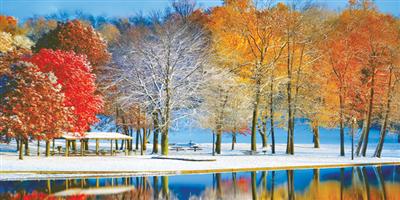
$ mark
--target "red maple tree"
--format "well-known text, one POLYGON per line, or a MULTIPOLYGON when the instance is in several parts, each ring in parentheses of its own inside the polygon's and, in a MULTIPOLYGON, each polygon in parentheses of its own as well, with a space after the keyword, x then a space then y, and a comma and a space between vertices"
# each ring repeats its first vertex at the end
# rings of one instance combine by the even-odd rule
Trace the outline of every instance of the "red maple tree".
POLYGON ((70 128, 70 123, 74 118, 70 108, 66 107, 64 101, 65 97, 60 91, 61 86, 57 82, 55 76, 51 73, 44 73, 40 71, 38 67, 32 64, 24 62, 20 62, 10 66, 12 73, 0 76, 2 83, 0 89, 0 132, 8 136, 22 140, 26 140, 30 137, 38 139, 51 139, 60 136, 63 131, 70 128))
POLYGON ((75 116, 72 129, 69 131, 82 133, 88 130, 91 124, 97 122, 96 114, 100 112, 102 108, 103 102, 102 98, 98 95, 95 94, 96 89, 95 82, 95 75, 91 72, 92 70, 90 65, 87 61, 86 56, 82 55, 78 55, 71 51, 69 52, 57 50, 42 49, 36 54, 27 60, 37 65, 42 72, 53 72, 57 78, 57 82, 62 86, 61 90, 65 95, 65 105, 72 108, 75 116))
POLYGON ((53 30, 42 36, 37 42, 35 46, 34 50, 39 51, 43 48, 53 49, 54 50, 58 49, 68 51, 73 51, 77 54, 81 54, 86 55, 88 60, 92 66, 96 67, 104 65, 110 60, 110 55, 107 50, 107 46, 106 43, 94 29, 90 25, 86 25, 82 24, 79 20, 75 20, 64 23, 59 23, 56 29, 53 30))

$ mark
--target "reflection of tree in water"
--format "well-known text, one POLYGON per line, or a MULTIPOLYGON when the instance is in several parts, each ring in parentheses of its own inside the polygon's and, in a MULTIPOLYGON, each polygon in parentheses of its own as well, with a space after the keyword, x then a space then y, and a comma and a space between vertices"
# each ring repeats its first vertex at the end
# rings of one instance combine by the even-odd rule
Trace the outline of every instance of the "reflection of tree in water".
POLYGON ((222 179, 220 173, 215 173, 217 174, 213 174, 213 185, 205 189, 200 196, 194 196, 194 195, 190 197, 191 200, 202 199, 226 199, 233 200, 252 199, 252 194, 250 189, 251 183, 251 179, 248 177, 238 177, 236 173, 232 173, 232 177, 227 179, 222 179))
POLYGON ((49 200, 63 199, 72 200, 76 200, 95 199, 99 197, 106 200, 111 199, 152 199, 153 192, 146 177, 139 178, 135 179, 130 177, 124 178, 110 178, 105 180, 101 187, 99 179, 95 179, 95 184, 90 182, 88 179, 68 179, 61 181, 54 181, 48 180, 46 186, 47 187, 32 190, 28 188, 25 190, 21 189, 16 192, 8 192, 0 195, 0 199, 9 200, 19 199, 36 200, 46 199, 49 200), (96 195, 92 194, 88 195, 83 193, 90 191, 95 191, 107 190, 108 193, 100 194, 101 192, 96 195), (136 187, 132 187, 132 185, 136 185, 136 187))
MULTIPOLYGON (((333 181, 335 180, 320 182, 319 179, 319 170, 314 170, 314 175, 313 179, 307 189, 303 192, 298 192, 294 193, 295 199, 298 200, 319 199, 334 200, 345 199, 343 200, 364 199, 369 199, 374 200, 379 199, 394 200, 398 200, 398 191, 400 187, 400 183, 390 182, 385 182, 382 172, 381 167, 373 168, 373 174, 367 174, 367 168, 363 167, 356 167, 352 169, 352 183, 350 187, 345 187, 343 171, 341 170, 340 177, 341 177, 339 181, 333 181), (368 178, 373 178, 376 177, 378 181, 377 185, 372 184, 368 178)), ((274 192, 277 193, 283 193, 288 192, 283 189, 283 185, 274 192)), ((287 199, 285 198, 280 198, 276 196, 274 199, 287 199)), ((264 198, 267 199, 273 199, 271 198, 264 198)))
MULTIPOLYGON (((288 170, 284 179, 284 184, 280 183, 279 185, 275 183, 275 171, 268 172, 260 172, 258 178, 256 172, 250 172, 243 176, 238 176, 236 172, 223 179, 221 173, 213 174, 213 183, 208 187, 198 196, 191 196, 190 200, 201 199, 226 199, 230 200, 241 199, 264 199, 268 200, 293 199, 299 200, 314 199, 378 199, 397 200, 400 183, 394 180, 386 180, 381 167, 353 167, 349 176, 345 176, 344 169, 337 173, 338 179, 320 181, 320 170, 314 168, 311 182, 301 184, 308 184, 307 188, 302 191, 295 191, 295 180, 294 171, 288 170)), ((18 188, 13 192, 8 192, 0 194, 0 199, 10 200, 19 199, 46 199, 50 200, 57 199, 87 199, 132 199, 147 200, 154 199, 161 200, 168 199, 172 200, 177 199, 179 194, 173 194, 169 187, 169 180, 167 176, 162 177, 130 177, 116 178, 94 179, 71 179, 55 181, 51 180, 40 182, 33 181, 29 182, 13 182, 11 187, 18 188), (70 192, 77 188, 83 191, 94 189, 104 190, 108 188, 115 192, 101 195, 87 195, 70 192), (56 195, 66 191, 70 191, 68 195, 56 195), (36 182, 39 186, 32 188, 36 182), (122 188, 126 190, 117 191, 122 188)))

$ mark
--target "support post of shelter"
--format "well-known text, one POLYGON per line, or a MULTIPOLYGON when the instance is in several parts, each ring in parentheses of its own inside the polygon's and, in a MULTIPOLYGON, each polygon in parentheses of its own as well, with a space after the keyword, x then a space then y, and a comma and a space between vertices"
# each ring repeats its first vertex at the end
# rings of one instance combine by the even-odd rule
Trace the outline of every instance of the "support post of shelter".
POLYGON ((53 139, 52 141, 52 145, 53 157, 55 154, 55 139, 53 139))
POLYGON ((87 132, 82 135, 78 135, 71 133, 64 134, 61 138, 65 139, 66 145, 66 149, 65 156, 69 156, 71 149, 71 145, 79 140, 81 145, 80 150, 80 154, 78 149, 79 147, 75 149, 79 155, 84 156, 89 152, 88 143, 89 140, 95 140, 96 142, 95 147, 95 151, 96 155, 102 155, 103 153, 100 148, 100 140, 110 141, 110 155, 112 156, 116 155, 119 149, 113 143, 119 141, 117 140, 122 140, 123 146, 121 146, 121 154, 123 150, 126 155, 130 155, 130 147, 128 144, 132 139, 132 137, 118 133, 114 132, 87 132))
POLYGON ((96 155, 99 155, 99 141, 100 140, 96 139, 96 155))
POLYGON ((84 153, 84 142, 81 138, 80 142, 81 146, 80 150, 81 152, 80 153, 82 157, 84 153))
POLYGON ((125 149, 125 156, 128 155, 128 148, 127 147, 128 141, 126 138, 125 143, 124 149, 125 147, 124 151, 125 149))
POLYGON ((65 148, 65 156, 68 157, 69 155, 69 140, 68 139, 64 140, 66 141, 65 148))
POLYGON ((110 155, 113 156, 113 140, 111 138, 110 142, 111 144, 110 151, 111 151, 110 155))

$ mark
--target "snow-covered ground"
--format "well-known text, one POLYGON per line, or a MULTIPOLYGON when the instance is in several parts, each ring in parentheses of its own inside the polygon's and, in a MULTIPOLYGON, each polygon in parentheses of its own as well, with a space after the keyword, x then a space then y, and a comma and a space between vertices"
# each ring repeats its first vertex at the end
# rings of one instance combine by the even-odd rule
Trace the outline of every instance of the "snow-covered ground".
MULTIPOLYGON (((353 164, 367 164, 390 163, 400 164, 400 144, 385 144, 382 158, 372 158, 374 146, 370 146, 366 157, 356 157, 355 160, 351 160, 351 147, 346 145, 346 157, 339 156, 339 145, 331 144, 321 144, 321 148, 317 149, 313 148, 312 144, 303 144, 295 145, 295 155, 285 155, 286 144, 277 144, 276 150, 276 154, 272 155, 269 148, 266 154, 261 152, 257 155, 247 155, 246 153, 250 148, 250 144, 246 143, 239 143, 235 145, 236 150, 230 151, 231 144, 225 142, 222 146, 223 151, 221 155, 211 156, 212 144, 208 143, 199 144, 203 150, 194 152, 191 150, 180 151, 178 152, 170 150, 170 157, 198 159, 216 159, 216 161, 186 161, 158 159, 152 159, 155 155, 151 155, 151 145, 149 144, 145 155, 141 157, 140 153, 133 153, 129 156, 125 156, 123 152, 115 156, 78 156, 66 157, 59 155, 48 157, 41 155, 40 157, 36 156, 36 143, 30 144, 31 156, 25 156, 23 160, 19 160, 17 152, 15 152, 15 143, 7 144, 0 144, 0 180, 20 178, 28 178, 48 176, 56 177, 57 176, 76 176, 77 172, 86 176, 119 175, 128 173, 137 175, 156 174, 204 173, 214 170, 238 170, 277 169, 303 167, 329 167, 353 164)), ((110 142, 105 142, 100 145, 102 149, 108 150, 110 147, 110 142)), ((93 149, 94 142, 92 142, 89 148, 93 149)), ((262 151, 260 143, 257 150, 262 151)), ((43 146, 41 146, 41 154, 44 150, 43 146)), ((62 144, 61 141, 56 146, 62 144)))

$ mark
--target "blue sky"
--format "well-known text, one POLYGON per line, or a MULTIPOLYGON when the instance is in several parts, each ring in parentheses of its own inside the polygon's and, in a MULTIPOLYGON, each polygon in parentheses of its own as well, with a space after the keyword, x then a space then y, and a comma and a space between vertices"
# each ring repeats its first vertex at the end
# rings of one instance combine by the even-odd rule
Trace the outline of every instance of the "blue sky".
MULTIPOLYGON (((78 10, 95 15, 120 16, 129 16, 141 12, 145 14, 157 10, 162 10, 169 5, 170 0, 0 0, 0 13, 14 16, 20 19, 24 19, 34 15, 45 15, 61 11, 67 11, 72 12, 78 10)), ((400 0, 374 0, 378 7, 382 12, 389 13, 400 17, 400 0)), ((335 10, 345 7, 348 1, 346 0, 315 0, 318 2, 323 4, 329 8, 335 10)), ((223 4, 221 0, 197 0, 199 7, 206 8, 223 4)))

